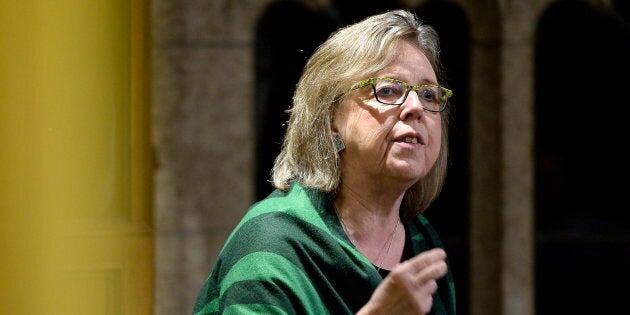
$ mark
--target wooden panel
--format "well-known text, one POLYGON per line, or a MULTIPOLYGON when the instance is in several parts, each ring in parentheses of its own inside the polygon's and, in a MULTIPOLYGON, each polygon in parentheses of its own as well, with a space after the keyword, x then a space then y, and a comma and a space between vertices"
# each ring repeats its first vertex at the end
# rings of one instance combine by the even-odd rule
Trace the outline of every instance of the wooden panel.
POLYGON ((148 20, 148 0, 69 0, 47 1, 25 0, 21 1, 3 1, 0 5, 0 151, 0 282, 0 314, 151 314, 153 302, 153 246, 151 204, 151 181, 152 163, 149 143, 148 20))
POLYGON ((87 235, 83 238, 75 236, 58 239, 57 245, 51 245, 47 247, 51 252, 48 257, 53 257, 49 261, 50 267, 53 272, 47 274, 47 283, 52 285, 47 287, 46 297, 48 298, 47 308, 54 310, 53 314, 127 314, 131 315, 142 314, 152 314, 152 298, 153 294, 152 281, 152 239, 148 237, 127 236, 123 235, 116 237, 109 236, 98 237, 87 235))
POLYGON ((67 273, 61 280, 68 285, 68 290, 64 294, 64 298, 59 301, 70 302, 60 307, 61 312, 68 314, 79 314, 106 315, 123 314, 121 309, 123 296, 121 296, 123 279, 123 273, 122 269, 100 269, 95 270, 81 270, 67 273))
POLYGON ((130 13, 128 1, 122 0, 64 0, 60 1, 45 1, 38 8, 38 51, 42 54, 38 61, 38 78, 43 83, 38 89, 43 103, 42 116, 46 117, 43 137, 47 140, 43 143, 46 154, 46 178, 51 181, 46 187, 47 196, 61 208, 63 215, 70 218, 100 220, 126 220, 129 216, 130 125, 129 121, 130 103, 130 13))

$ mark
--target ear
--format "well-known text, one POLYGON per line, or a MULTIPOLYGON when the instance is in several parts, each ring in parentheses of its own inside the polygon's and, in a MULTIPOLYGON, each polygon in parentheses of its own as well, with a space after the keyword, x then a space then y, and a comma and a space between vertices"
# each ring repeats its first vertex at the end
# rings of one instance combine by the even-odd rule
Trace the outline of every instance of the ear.
POLYGON ((345 120, 345 112, 342 108, 345 104, 339 101, 337 101, 337 103, 333 105, 330 116, 331 122, 331 135, 334 136, 337 134, 339 134, 341 129, 345 129, 343 125, 345 120))
POLYGON ((331 121, 331 136, 334 136, 339 133, 338 122, 336 112, 334 109, 330 117, 331 121))

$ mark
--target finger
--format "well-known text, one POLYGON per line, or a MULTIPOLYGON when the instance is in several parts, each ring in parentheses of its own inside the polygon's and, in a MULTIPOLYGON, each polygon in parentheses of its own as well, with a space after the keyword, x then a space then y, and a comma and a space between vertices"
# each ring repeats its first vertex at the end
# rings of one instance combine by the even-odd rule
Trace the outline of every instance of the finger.
POLYGON ((448 269, 447 263, 444 260, 435 262, 421 270, 416 276, 416 281, 419 285, 423 285, 428 282, 437 280, 443 277, 447 273, 448 269))
POLYGON ((409 262, 410 266, 415 274, 419 273, 428 266, 429 266, 433 263, 438 261, 442 261, 446 259, 446 255, 445 251, 439 248, 435 248, 421 253, 415 257, 411 258, 408 262, 409 262))
POLYGON ((428 297, 424 299, 420 302, 420 306, 422 314, 427 314, 431 311, 433 302, 433 299, 431 295, 428 296, 428 297))
POLYGON ((430 281, 424 285, 414 292, 416 307, 418 307, 421 314, 428 314, 432 307, 433 300, 433 296, 438 287, 436 281, 430 281))

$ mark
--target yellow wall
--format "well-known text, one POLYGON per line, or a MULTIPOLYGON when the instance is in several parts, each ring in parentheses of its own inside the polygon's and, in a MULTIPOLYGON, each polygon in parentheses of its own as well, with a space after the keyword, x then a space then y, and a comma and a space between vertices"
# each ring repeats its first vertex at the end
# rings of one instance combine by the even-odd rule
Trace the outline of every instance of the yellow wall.
POLYGON ((152 224, 150 200, 151 166, 148 136, 148 20, 149 4, 142 0, 95 0, 15 1, 1 0, 0 15, 0 277, 0 301, 0 314, 81 314, 89 310, 89 314, 150 314, 152 303, 152 224))

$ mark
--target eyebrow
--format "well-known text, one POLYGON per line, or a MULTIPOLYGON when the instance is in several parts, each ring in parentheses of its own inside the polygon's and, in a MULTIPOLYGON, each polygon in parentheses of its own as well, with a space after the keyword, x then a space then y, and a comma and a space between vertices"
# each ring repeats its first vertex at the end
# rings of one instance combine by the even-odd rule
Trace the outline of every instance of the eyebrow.
POLYGON ((420 83, 416 84, 410 83, 407 81, 396 78, 392 78, 394 79, 402 81, 413 86, 420 86, 427 85, 438 86, 440 85, 436 82, 429 80, 422 80, 420 83))
POLYGON ((414 86, 429 85, 439 85, 439 83, 430 79, 426 79, 421 80, 419 84, 415 84, 410 82, 410 81, 403 79, 400 78, 400 76, 391 74, 382 74, 380 75, 376 75, 373 77, 378 78, 389 78, 399 80, 414 86))

